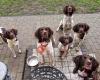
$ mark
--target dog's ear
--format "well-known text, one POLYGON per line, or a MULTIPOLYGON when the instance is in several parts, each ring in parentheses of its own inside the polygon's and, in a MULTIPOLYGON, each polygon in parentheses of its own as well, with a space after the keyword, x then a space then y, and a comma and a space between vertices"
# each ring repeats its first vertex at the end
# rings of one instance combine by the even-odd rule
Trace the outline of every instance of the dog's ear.
POLYGON ((68 5, 66 6, 65 6, 63 10, 64 14, 68 14, 68 10, 66 9, 68 9, 68 5))
POLYGON ((40 32, 41 28, 38 28, 35 33, 35 37, 39 39, 40 37, 40 32))
POLYGON ((78 32, 79 30, 79 24, 75 24, 77 25, 73 26, 73 30, 74 32, 78 32))
POLYGON ((59 42, 63 43, 64 41, 64 37, 62 35, 59 39, 59 42))
POLYGON ((79 56, 73 57, 73 62, 77 65, 79 65, 81 58, 82 60, 82 55, 77 55, 79 56))
POLYGON ((88 24, 85 24, 85 32, 88 32, 89 28, 90 28, 88 24))
POLYGON ((3 34, 4 38, 9 38, 10 36, 9 37, 10 33, 11 32, 7 31, 3 34))
POLYGON ((49 36, 50 38, 53 34, 53 31, 48 27, 47 28, 49 31, 49 36))
POLYGON ((16 36, 18 34, 18 30, 16 29, 11 29, 10 31, 14 33, 16 36))
POLYGON ((76 10, 75 6, 71 5, 73 13, 76 11, 76 10))
POLYGON ((99 66, 99 65, 98 61, 94 58, 92 60, 92 70, 95 71, 99 66))
POLYGON ((77 55, 79 56, 73 57, 73 61, 75 64, 75 68, 73 69, 73 73, 77 73, 78 69, 82 66, 80 66, 82 57, 82 55, 77 55))
POLYGON ((86 55, 79 55, 75 57, 73 57, 73 61, 75 64, 75 65, 80 67, 81 66, 84 64, 84 56, 86 55))
POLYGON ((69 43, 72 43, 73 42, 73 38, 72 37, 68 37, 69 39, 69 43))

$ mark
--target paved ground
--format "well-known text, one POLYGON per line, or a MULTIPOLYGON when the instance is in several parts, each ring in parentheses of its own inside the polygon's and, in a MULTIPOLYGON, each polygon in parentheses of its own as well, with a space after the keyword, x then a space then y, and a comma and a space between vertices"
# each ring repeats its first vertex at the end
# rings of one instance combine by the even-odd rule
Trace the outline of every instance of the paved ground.
MULTIPOLYGON (((55 63, 54 67, 58 69, 59 70, 64 73, 64 74, 67 78, 69 80, 76 80, 74 79, 79 80, 79 78, 76 73, 75 75, 72 73, 75 66, 72 60, 73 57, 77 55, 82 54, 80 49, 80 52, 76 52, 76 51, 77 50, 73 49, 70 50, 68 55, 62 60, 59 58, 59 52, 58 48, 54 48, 54 56, 53 54, 54 58, 53 61, 54 59, 55 63)), ((28 63, 25 63, 24 75, 23 80, 35 80, 32 76, 32 74, 35 74, 33 73, 35 69, 33 68, 35 67, 30 67, 26 64, 28 63)), ((34 48, 34 46, 30 46, 28 49, 26 58, 27 58, 31 55, 33 54, 37 54, 37 53, 36 49, 32 49, 34 48)), ((48 57, 45 57, 46 61, 45 59, 46 63, 43 65, 39 65, 39 67, 44 66, 48 66, 49 64, 48 57)), ((42 72, 41 70, 40 72, 42 72)))
MULTIPOLYGON (((19 33, 18 36, 22 50, 23 50, 23 52, 20 56, 20 54, 17 54, 18 57, 15 59, 13 59, 11 53, 7 47, 5 46, 7 45, 0 45, 1 46, 0 49, 0 61, 1 61, 5 62, 8 66, 9 71, 11 72, 11 77, 12 75, 13 80, 22 80, 22 75, 24 66, 25 52, 26 48, 28 48, 33 45, 35 44, 35 40, 34 33, 37 28, 42 26, 46 26, 50 27, 55 31, 56 29, 57 28, 59 23, 63 16, 61 15, 40 15, 42 16, 38 15, 40 16, 25 16, 9 17, 0 17, 0 26, 2 26, 8 28, 8 29, 13 27, 17 29, 18 29, 19 33)), ((74 17, 75 24, 79 22, 85 22, 89 24, 91 28, 90 29, 89 33, 86 38, 84 42, 84 45, 82 47, 85 49, 82 49, 84 53, 91 53, 96 55, 98 61, 100 62, 100 53, 99 55, 100 49, 100 36, 99 38, 100 34, 100 13, 97 13, 93 14, 75 14, 74 17)), ((57 39, 58 34, 55 33, 57 32, 54 32, 54 35, 57 41, 58 37, 57 39)))

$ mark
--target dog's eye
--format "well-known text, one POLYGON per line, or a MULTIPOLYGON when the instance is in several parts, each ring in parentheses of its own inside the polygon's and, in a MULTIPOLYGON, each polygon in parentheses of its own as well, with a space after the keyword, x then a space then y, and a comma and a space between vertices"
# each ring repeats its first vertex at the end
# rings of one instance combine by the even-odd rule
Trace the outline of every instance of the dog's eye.
POLYGON ((45 28, 45 30, 48 30, 48 28, 45 28))
POLYGON ((86 56, 84 56, 84 59, 86 59, 86 56))
POLYGON ((92 60, 92 58, 89 59, 92 60))

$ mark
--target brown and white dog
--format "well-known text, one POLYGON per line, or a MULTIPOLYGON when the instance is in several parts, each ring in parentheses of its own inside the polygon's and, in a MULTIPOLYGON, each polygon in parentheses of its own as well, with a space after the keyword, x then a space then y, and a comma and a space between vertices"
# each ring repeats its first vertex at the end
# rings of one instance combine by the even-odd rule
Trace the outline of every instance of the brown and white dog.
POLYGON ((73 5, 68 5, 66 6, 65 6, 63 10, 64 16, 62 20, 60 22, 59 26, 56 31, 62 30, 64 35, 70 35, 73 24, 73 13, 74 13, 76 9, 75 8, 73 5))
POLYGON ((84 39, 89 30, 89 28, 90 28, 88 24, 84 23, 79 23, 73 26, 74 35, 72 47, 74 48, 75 47, 79 47, 80 44, 84 39))
POLYGON ((35 33, 36 38, 38 39, 37 46, 37 51, 40 55, 41 57, 40 61, 42 65, 42 62, 44 65, 45 61, 45 57, 47 54, 50 64, 52 65, 54 61, 53 58, 54 52, 52 43, 53 39, 53 31, 48 27, 40 27, 35 33))
POLYGON ((6 30, 5 28, 1 27, 0 28, 0 36, 5 43, 7 43, 7 44, 13 55, 13 57, 16 57, 16 53, 14 49, 16 46, 18 48, 18 52, 21 53, 21 49, 19 47, 19 42, 17 38, 18 31, 16 29, 12 29, 6 30))
POLYGON ((65 59, 64 58, 68 53, 70 45, 71 42, 72 44, 73 38, 69 36, 65 37, 66 36, 61 36, 59 39, 58 49, 59 49, 61 59, 65 59))
POLYGON ((82 78, 84 78, 84 80, 97 80, 99 79, 93 79, 96 78, 96 75, 94 74, 95 70, 96 72, 99 66, 99 64, 97 60, 93 57, 89 55, 83 54, 85 55, 79 55, 73 58, 73 62, 75 63, 75 67, 73 71, 74 75, 75 73, 79 73, 77 74, 82 78), (95 77, 94 78, 94 76, 95 76, 95 77), (90 79, 90 78, 91 78, 92 79, 90 79))

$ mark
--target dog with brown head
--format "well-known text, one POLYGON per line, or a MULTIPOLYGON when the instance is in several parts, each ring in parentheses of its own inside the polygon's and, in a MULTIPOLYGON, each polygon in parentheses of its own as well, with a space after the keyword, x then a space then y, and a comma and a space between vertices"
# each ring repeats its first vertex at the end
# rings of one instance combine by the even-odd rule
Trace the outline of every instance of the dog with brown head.
POLYGON ((38 39, 37 46, 37 52, 41 55, 39 56, 43 56, 42 57, 40 61, 41 64, 45 63, 45 56, 48 55, 49 61, 51 65, 52 65, 54 61, 53 60, 53 54, 54 54, 52 42, 53 35, 53 31, 48 27, 41 27, 37 29, 35 33, 35 37, 38 39))
MULTIPOLYGON (((83 54, 85 55, 79 55, 73 58, 73 62, 75 63, 75 67, 73 71, 73 73, 78 73, 78 75, 86 80, 89 80, 87 79, 93 77, 93 74, 92 76, 93 72, 95 72, 99 66, 99 64, 97 60, 93 57, 89 55, 83 54)), ((94 79, 93 78, 93 80, 94 80, 94 79)))
POLYGON ((70 45, 71 42, 72 44, 73 38, 69 36, 65 37, 67 36, 61 36, 59 39, 58 49, 59 49, 60 54, 60 58, 63 59, 68 53, 70 45))
POLYGON ((18 53, 21 53, 21 49, 19 47, 19 42, 17 38, 18 33, 17 29, 11 28, 13 29, 9 29, 7 30, 6 28, 0 27, 0 32, 1 30, 0 36, 1 36, 3 41, 6 42, 9 48, 13 54, 14 59, 16 57, 16 53, 14 47, 17 47, 18 51, 18 53))
POLYGON ((63 12, 64 14, 68 16, 72 16, 73 14, 76 10, 76 8, 72 5, 68 5, 64 7, 63 12))
POLYGON ((73 14, 75 13, 76 9, 73 5, 68 5, 66 6, 65 6, 63 10, 64 16, 62 20, 61 20, 59 25, 56 31, 60 31, 59 30, 63 31, 64 36, 65 35, 69 35, 70 34, 72 30, 71 30, 74 22, 73 19, 73 14))

